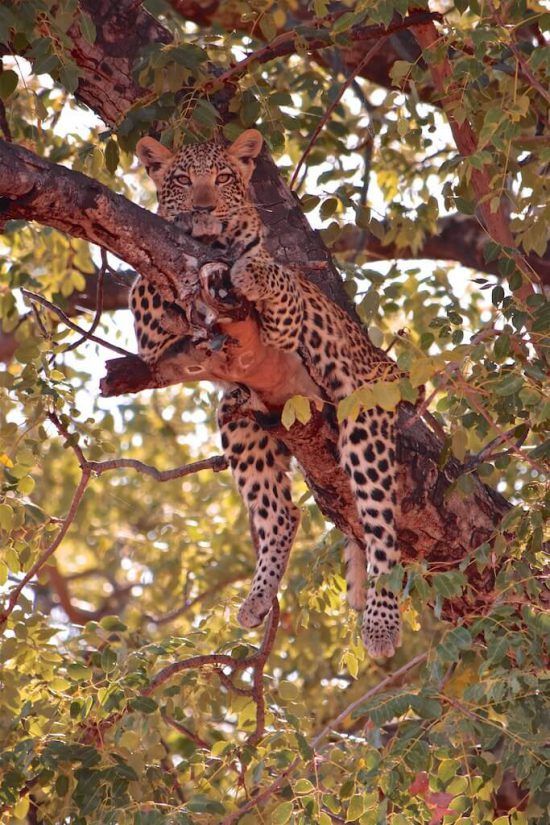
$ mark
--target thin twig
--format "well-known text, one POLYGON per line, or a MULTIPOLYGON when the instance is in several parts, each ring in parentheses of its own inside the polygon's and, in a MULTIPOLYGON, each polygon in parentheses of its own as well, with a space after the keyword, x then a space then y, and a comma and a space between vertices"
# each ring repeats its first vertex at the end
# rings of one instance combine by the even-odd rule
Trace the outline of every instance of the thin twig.
MULTIPOLYGON (((521 73, 548 103, 550 103, 550 93, 536 77, 533 73, 527 62, 521 53, 514 40, 515 34, 515 30, 510 34, 510 38, 507 44, 521 68, 521 73)), ((494 18, 504 31, 508 32, 504 20, 497 9, 492 2, 488 2, 494 18)))
POLYGON ((426 661, 428 656, 428 651, 416 656, 400 668, 386 677, 376 685, 368 690, 361 696, 349 705, 323 728, 320 733, 316 735, 312 741, 312 747, 316 748, 325 737, 333 731, 338 729, 348 716, 362 704, 414 668, 426 661))
POLYGON ((341 87, 338 93, 320 120, 313 133, 293 173, 290 183, 290 189, 292 190, 297 179, 301 168, 305 162, 317 139, 320 133, 330 118, 345 92, 353 82, 356 77, 360 72, 381 49, 390 33, 389 29, 385 34, 381 35, 378 41, 374 43, 362 60, 358 63, 344 83, 341 87))
MULTIPOLYGON (((253 669, 255 683, 252 689, 245 695, 251 695, 257 705, 256 729, 246 741, 253 744, 252 737, 259 737, 253 741, 258 741, 263 734, 265 718, 265 709, 263 697, 263 685, 260 690, 256 690, 257 673, 263 674, 263 669, 270 653, 276 636, 279 620, 279 604, 275 598, 260 649, 250 656, 243 659, 235 659, 227 654, 207 654, 194 656, 182 661, 177 661, 161 669, 144 689, 138 695, 146 698, 175 676, 184 671, 214 667, 216 675, 222 674, 221 667, 227 667, 232 675, 248 669, 253 669)), ((83 726, 82 741, 93 741, 102 744, 104 732, 121 719, 128 712, 127 708, 117 712, 98 722, 92 720, 83 726)), ((228 688, 238 693, 242 693, 244 689, 236 688, 226 673, 222 681, 228 688)))
MULTIPOLYGON (((208 469, 218 472, 227 468, 228 464, 227 459, 223 456, 217 455, 168 470, 161 471, 154 467, 136 459, 127 459, 123 458, 100 461, 93 461, 87 460, 78 444, 71 444, 81 466, 94 475, 100 475, 105 472, 117 469, 129 468, 150 476, 160 483, 176 479, 208 469)), ((54 425, 58 431, 65 439, 69 439, 69 433, 61 423, 57 415, 53 412, 48 414, 48 418, 54 425)))
MULTIPOLYGON (((217 593, 222 589, 241 580, 246 577, 244 574, 236 574, 236 575, 220 582, 205 590, 179 607, 159 616, 144 615, 144 619, 153 623, 159 626, 166 624, 180 617, 189 611, 197 604, 205 600, 210 596, 217 593)), ((215 473, 217 471, 216 467, 212 467, 215 473)), ((221 456, 216 458, 222 458, 221 456)))
MULTIPOLYGON (((69 433, 55 413, 51 412, 48 417, 59 433, 70 445, 79 463, 82 473, 80 481, 75 492, 67 516, 60 522, 60 530, 57 536, 40 556, 28 572, 11 593, 6 607, 0 614, 0 627, 4 624, 14 608, 21 592, 28 583, 44 565, 61 543, 74 519, 84 492, 93 474, 97 475, 109 470, 125 467, 129 467, 149 475, 159 481, 166 481, 192 474, 204 469, 212 469, 216 472, 228 466, 224 456, 216 456, 166 471, 160 471, 155 468, 133 459, 118 459, 100 462, 88 461, 79 445, 71 442, 69 433)), ((231 657, 226 657, 231 661, 231 657)))
POLYGON ((93 335, 100 321, 103 310, 104 282, 105 275, 108 267, 107 256, 106 252, 102 247, 101 252, 102 265, 97 274, 96 297, 96 308, 93 320, 89 330, 76 341, 65 348, 65 353, 76 349, 93 335))
POLYGON ((90 340, 123 356, 130 356, 134 354, 105 340, 99 337, 89 333, 77 324, 72 321, 61 309, 43 297, 31 291, 25 289, 21 289, 22 294, 30 300, 44 306, 58 316, 67 326, 75 331, 88 340, 90 340))
POLYGON ((199 472, 206 469, 220 472, 228 467, 227 459, 221 455, 217 455, 168 470, 161 471, 136 459, 128 459, 124 458, 100 461, 86 461, 86 465, 94 475, 99 475, 107 471, 124 468, 129 468, 150 476, 161 483, 199 472))
POLYGON ((163 714, 162 719, 169 725, 196 744, 199 747, 206 750, 210 750, 211 746, 199 736, 191 731, 184 725, 179 722, 172 717, 166 714, 163 714))

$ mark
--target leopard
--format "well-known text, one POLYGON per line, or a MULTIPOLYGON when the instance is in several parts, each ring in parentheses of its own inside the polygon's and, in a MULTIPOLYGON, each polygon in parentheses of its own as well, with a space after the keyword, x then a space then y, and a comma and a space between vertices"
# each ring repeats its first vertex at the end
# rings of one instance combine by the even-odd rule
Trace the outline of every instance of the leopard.
MULTIPOLYGON (((266 246, 266 230, 254 201, 250 183, 264 140, 258 129, 246 129, 229 145, 221 138, 186 145, 174 152, 151 136, 140 138, 135 153, 156 187, 159 215, 227 256, 231 289, 254 306, 256 320, 244 332, 228 319, 220 325, 239 354, 217 372, 223 392, 217 416, 223 450, 248 513, 256 551, 256 567, 249 593, 238 613, 239 624, 250 629, 263 623, 279 590, 300 521, 300 511, 291 498, 291 455, 261 415, 248 415, 249 411, 267 413, 279 410, 295 394, 321 399, 333 409, 353 392, 376 381, 399 380, 398 366, 370 340, 367 332, 307 278, 300 267, 276 261, 266 246)), ((349 534, 343 551, 348 604, 362 614, 361 636, 368 653, 374 657, 390 657, 401 644, 401 622, 398 595, 376 582, 400 561, 396 524, 398 513, 396 453, 396 410, 374 406, 338 422, 338 460, 349 481, 361 527, 361 541, 349 534)), ((140 357, 150 363, 160 360, 173 350, 181 331, 171 331, 167 319, 169 308, 152 285, 139 276, 132 287, 130 301, 140 357)), ((219 261, 202 266, 197 277, 204 300, 218 307, 224 303, 224 290, 219 290, 219 261)))

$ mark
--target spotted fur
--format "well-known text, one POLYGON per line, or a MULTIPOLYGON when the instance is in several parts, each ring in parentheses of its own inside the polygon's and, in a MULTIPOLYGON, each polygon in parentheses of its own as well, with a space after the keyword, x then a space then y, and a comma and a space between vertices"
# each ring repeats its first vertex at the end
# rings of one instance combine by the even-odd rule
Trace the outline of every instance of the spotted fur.
MULTIPOLYGON (((362 386, 376 380, 397 378, 397 367, 371 343, 367 335, 297 269, 278 264, 264 245, 264 227, 250 198, 248 184, 263 140, 256 130, 248 130, 229 147, 215 142, 184 147, 175 156, 151 138, 141 139, 137 152, 157 186, 160 215, 183 226, 190 234, 224 250, 235 262, 229 275, 234 289, 256 305, 260 321, 260 335, 256 347, 268 353, 284 354, 294 371, 286 398, 300 390, 310 396, 313 390, 334 405, 362 386)), ((395 523, 396 514, 394 413, 377 407, 340 423, 338 443, 340 462, 349 479, 364 533, 362 546, 351 540, 345 553, 349 604, 363 613, 362 637, 371 655, 392 655, 401 640, 399 607, 395 594, 375 587, 376 577, 392 568, 399 559, 395 523)), ((285 403, 279 387, 277 398, 260 380, 246 379, 243 386, 225 394, 218 416, 224 450, 242 496, 250 512, 251 526, 257 552, 257 564, 251 591, 238 616, 244 626, 257 626, 268 612, 286 566, 298 522, 298 512, 291 500, 287 453, 283 445, 249 418, 235 419, 232 413, 244 403, 261 410, 285 403)), ((178 337, 168 331, 165 321, 166 308, 153 290, 138 279, 130 297, 141 356, 152 362, 178 337)), ((212 299, 212 265, 205 267, 200 276, 205 299, 212 299)))

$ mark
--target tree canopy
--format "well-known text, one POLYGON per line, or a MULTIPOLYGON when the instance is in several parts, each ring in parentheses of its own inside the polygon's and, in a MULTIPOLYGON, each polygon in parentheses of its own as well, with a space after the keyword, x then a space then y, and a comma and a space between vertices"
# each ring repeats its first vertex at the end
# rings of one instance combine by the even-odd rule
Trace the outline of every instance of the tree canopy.
POLYGON ((538 0, 406 4, 398 0, 8 0, 0 6, 0 657, 0 811, 6 822, 139 825, 204 823, 506 825, 549 822, 547 714, 548 594, 543 578, 548 405, 545 393, 550 269, 548 184, 549 14, 538 0), (345 398, 339 416, 376 404, 401 405, 398 449, 401 514, 397 529, 404 562, 392 571, 388 584, 402 592, 404 644, 392 661, 369 661, 361 645, 356 615, 345 606, 341 530, 356 531, 354 502, 336 462, 331 424, 302 397, 290 399, 275 430, 301 464, 294 491, 303 519, 281 593, 262 629, 246 631, 235 622, 255 557, 246 517, 217 444, 214 419, 218 392, 211 384, 181 383, 182 372, 147 368, 135 355, 127 302, 128 287, 137 271, 172 299, 184 300, 198 265, 217 256, 153 214, 154 193, 133 155, 138 138, 152 133, 171 148, 221 132, 229 141, 254 125, 267 143, 251 182, 274 256, 298 266, 395 358, 406 376, 390 389, 383 381, 345 398))

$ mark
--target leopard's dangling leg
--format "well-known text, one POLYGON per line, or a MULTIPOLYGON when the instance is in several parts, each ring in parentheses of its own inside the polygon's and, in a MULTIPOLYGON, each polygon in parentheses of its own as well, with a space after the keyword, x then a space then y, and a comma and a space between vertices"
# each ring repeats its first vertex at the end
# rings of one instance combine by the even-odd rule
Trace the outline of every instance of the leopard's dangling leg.
POLYGON ((364 611, 367 605, 367 586, 368 580, 367 569, 366 550, 355 541, 348 539, 345 544, 344 549, 344 555, 345 575, 347 590, 347 599, 348 603, 353 610, 360 611, 364 611))
POLYGON ((218 420, 224 453, 228 459, 240 494, 248 508, 252 535, 256 551, 256 567, 250 591, 238 614, 239 623, 246 627, 255 627, 261 623, 270 609, 286 567, 300 518, 299 510, 291 501, 291 485, 288 473, 290 459, 286 448, 254 421, 246 417, 235 418, 235 405, 248 394, 238 389, 224 396, 218 412, 218 420))
POLYGON ((346 419, 340 424, 339 447, 341 464, 348 476, 365 536, 365 543, 369 575, 371 582, 368 588, 362 626, 362 638, 369 654, 373 656, 391 656, 401 643, 401 620, 397 596, 383 588, 378 593, 374 584, 378 576, 389 571, 399 560, 395 523, 396 511, 396 482, 393 414, 378 407, 360 414, 356 421, 346 419))

